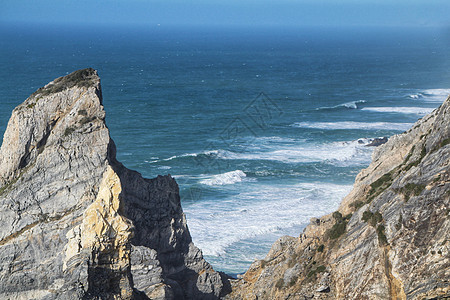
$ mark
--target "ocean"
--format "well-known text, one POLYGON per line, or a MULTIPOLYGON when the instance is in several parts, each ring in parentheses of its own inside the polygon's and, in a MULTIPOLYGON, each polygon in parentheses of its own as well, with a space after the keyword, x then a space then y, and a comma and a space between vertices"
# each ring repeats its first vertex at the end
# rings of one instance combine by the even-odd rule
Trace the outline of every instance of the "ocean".
POLYGON ((301 29, 271 28, 137 28, 40 27, 1 24, 0 33, 0 133, 4 132, 12 110, 38 88, 52 80, 78 69, 89 67, 97 69, 101 78, 108 127, 118 149, 118 159, 127 167, 138 171, 148 178, 170 173, 179 183, 183 207, 193 240, 216 270, 236 274, 244 272, 255 259, 262 259, 274 241, 284 235, 298 236, 311 219, 336 210, 342 198, 351 190, 356 174, 370 163, 373 147, 366 146, 373 138, 389 136, 405 131, 418 119, 439 106, 450 92, 450 40, 448 32, 431 28, 305 28, 301 29))

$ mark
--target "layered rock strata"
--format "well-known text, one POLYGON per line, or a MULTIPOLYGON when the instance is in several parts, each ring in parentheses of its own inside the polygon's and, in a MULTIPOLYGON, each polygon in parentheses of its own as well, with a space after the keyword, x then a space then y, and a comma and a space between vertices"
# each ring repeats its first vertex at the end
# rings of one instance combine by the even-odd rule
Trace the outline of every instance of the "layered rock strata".
POLYGON ((94 69, 84 69, 54 80, 33 94, 13 111, 6 130, 0 154, 0 299, 216 299, 224 293, 224 275, 215 272, 192 242, 181 207, 178 187, 171 175, 148 179, 126 168, 116 160, 115 147, 106 125, 99 77, 94 69))

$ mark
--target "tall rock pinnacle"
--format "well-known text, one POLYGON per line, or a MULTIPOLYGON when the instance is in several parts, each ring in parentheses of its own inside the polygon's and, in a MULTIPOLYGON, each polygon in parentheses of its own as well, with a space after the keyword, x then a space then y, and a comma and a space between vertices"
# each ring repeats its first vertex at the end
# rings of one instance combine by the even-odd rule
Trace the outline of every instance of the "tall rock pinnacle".
POLYGON ((139 173, 127 169, 115 159, 115 147, 105 123, 100 80, 94 69, 84 69, 54 80, 31 95, 25 102, 14 109, 6 130, 0 152, 0 256, 0 299, 217 299, 224 290, 225 276, 218 273, 203 259, 201 251, 193 245, 180 204, 178 185, 170 176, 159 176, 154 179, 144 179, 139 173))

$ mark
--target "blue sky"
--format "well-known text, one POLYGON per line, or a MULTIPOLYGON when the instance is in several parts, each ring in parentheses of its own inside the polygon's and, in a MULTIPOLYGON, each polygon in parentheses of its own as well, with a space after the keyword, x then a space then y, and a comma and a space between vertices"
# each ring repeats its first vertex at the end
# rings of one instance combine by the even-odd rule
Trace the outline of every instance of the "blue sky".
POLYGON ((172 26, 176 25, 185 26, 282 26, 290 27, 315 26, 428 26, 448 27, 450 23, 450 1, 446 0, 334 0, 258 0, 230 0, 226 1, 208 0, 187 0, 183 1, 161 0, 80 0, 76 1, 68 0, 0 0, 0 22, 7 23, 25 22, 30 23, 71 24, 102 24, 158 26, 172 26))

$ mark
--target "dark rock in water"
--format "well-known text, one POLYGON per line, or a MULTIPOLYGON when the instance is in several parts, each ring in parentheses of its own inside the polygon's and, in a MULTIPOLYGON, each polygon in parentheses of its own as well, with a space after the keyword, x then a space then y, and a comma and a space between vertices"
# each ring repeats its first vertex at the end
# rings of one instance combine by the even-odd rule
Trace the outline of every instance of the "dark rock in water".
POLYGON ((181 206, 178 185, 170 175, 147 180, 136 172, 128 169, 116 160, 115 146, 106 127, 99 76, 94 69, 84 69, 55 80, 37 91, 14 110, 6 130, 0 153, 0 299, 217 299, 229 288, 228 279, 214 270, 203 258, 202 253, 192 242, 181 206))
POLYGON ((388 138, 387 137, 383 137, 381 138, 375 138, 368 144, 365 146, 379 146, 386 143, 388 140, 388 138))

